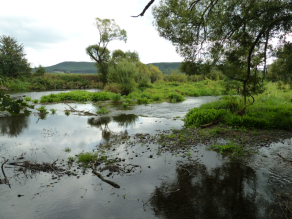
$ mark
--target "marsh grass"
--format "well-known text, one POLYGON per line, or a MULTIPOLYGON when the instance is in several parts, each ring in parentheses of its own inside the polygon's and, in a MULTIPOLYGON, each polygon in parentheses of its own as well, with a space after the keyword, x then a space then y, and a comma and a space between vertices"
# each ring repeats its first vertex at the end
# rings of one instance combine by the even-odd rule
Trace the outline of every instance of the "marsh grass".
POLYGON ((230 143, 225 145, 213 145, 209 148, 217 151, 222 154, 231 154, 231 157, 235 158, 239 158, 248 155, 249 153, 245 151, 244 150, 242 145, 239 145, 233 142, 230 143))
POLYGON ((38 99, 36 99, 32 100, 32 102, 36 104, 40 101, 38 99))
POLYGON ((201 125, 206 124, 219 117, 214 115, 219 115, 223 118, 223 122, 229 126, 238 128, 242 127, 249 128, 272 129, 274 128, 288 130, 292 130, 292 91, 277 90, 276 84, 271 83, 267 83, 266 86, 267 89, 265 93, 258 95, 254 97, 255 101, 253 105, 250 105, 246 107, 245 115, 241 116, 233 113, 243 108, 243 101, 241 97, 237 96, 224 96, 220 99, 212 102, 201 105, 199 108, 195 108, 189 111, 184 120, 186 126, 190 127, 193 126, 197 127, 201 125))
POLYGON ((24 100, 27 101, 31 101, 31 98, 26 96, 25 98, 24 96, 24 100))
POLYGON ((97 114, 105 114, 110 112, 105 108, 105 107, 101 107, 97 112, 97 114))

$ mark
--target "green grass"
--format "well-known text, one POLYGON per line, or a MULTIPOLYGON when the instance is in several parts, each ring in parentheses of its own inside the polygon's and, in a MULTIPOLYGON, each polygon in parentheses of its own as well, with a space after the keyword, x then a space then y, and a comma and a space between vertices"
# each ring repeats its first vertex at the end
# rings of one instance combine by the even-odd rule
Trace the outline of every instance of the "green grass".
POLYGON ((49 110, 53 113, 51 114, 55 114, 57 110, 58 109, 51 109, 49 110))
POLYGON ((223 118, 223 122, 228 125, 233 127, 237 127, 269 129, 278 128, 276 129, 292 130, 292 91, 281 91, 276 89, 276 85, 272 83, 267 83, 267 89, 265 93, 255 96, 255 104, 247 106, 245 115, 241 116, 233 113, 243 108, 243 101, 241 97, 229 96, 225 96, 218 100, 208 103, 202 105, 198 108, 193 109, 189 111, 184 120, 185 121, 185 125, 189 127, 194 126, 198 127, 200 125, 206 124, 220 117, 223 118))
POLYGON ((78 101, 82 102, 89 101, 100 101, 109 100, 112 94, 113 93, 107 92, 91 92, 79 90, 75 90, 70 92, 64 93, 53 94, 42 96, 40 102, 42 103, 53 102, 72 101, 78 101))
POLYGON ((97 114, 105 114, 110 112, 105 108, 105 107, 101 107, 97 112, 97 114))
POLYGON ((212 149, 216 151, 217 151, 222 154, 227 153, 231 154, 231 156, 235 158, 239 158, 244 156, 248 154, 248 152, 245 152, 242 145, 239 145, 233 142, 230 143, 225 145, 212 145, 211 148, 212 149))
POLYGON ((36 99, 32 100, 32 102, 36 104, 40 101, 38 99, 36 99))

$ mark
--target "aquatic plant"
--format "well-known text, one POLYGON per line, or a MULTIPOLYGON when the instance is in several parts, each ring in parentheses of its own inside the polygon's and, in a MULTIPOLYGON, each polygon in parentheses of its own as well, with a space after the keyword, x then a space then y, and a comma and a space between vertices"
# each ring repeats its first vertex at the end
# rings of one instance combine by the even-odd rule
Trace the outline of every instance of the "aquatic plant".
POLYGON ((137 101, 138 104, 148 104, 149 103, 149 99, 148 99, 145 97, 141 98, 138 98, 137 101))
POLYGON ((36 104, 40 101, 36 99, 35 99, 31 101, 36 104))
POLYGON ((126 108, 130 105, 129 104, 128 102, 123 102, 123 107, 126 108))
POLYGON ((64 151, 69 153, 70 151, 71 153, 71 148, 67 147, 66 147, 64 151))
POLYGON ((231 154, 231 156, 237 158, 239 158, 248 154, 249 153, 245 152, 242 145, 239 145, 233 142, 230 143, 225 145, 212 145, 211 148, 215 150, 220 151, 218 152, 222 154, 226 152, 232 153, 231 154))
POLYGON ((25 99, 23 100, 27 101, 31 101, 31 98, 27 96, 23 98, 25 99))
POLYGON ((105 107, 101 107, 97 112, 97 114, 105 114, 110 112, 105 108, 105 107))
POLYGON ((46 106, 42 105, 44 106, 42 106, 37 109, 40 113, 45 114, 49 113, 48 112, 46 108, 46 106))
POLYGON ((70 111, 66 110, 65 113, 65 115, 69 116, 70 115, 70 111))
POLYGON ((51 109, 49 110, 53 113, 51 114, 55 114, 57 110, 58 109, 51 109))
POLYGON ((74 160, 74 157, 68 157, 68 161, 70 162, 74 162, 75 158, 74 160))

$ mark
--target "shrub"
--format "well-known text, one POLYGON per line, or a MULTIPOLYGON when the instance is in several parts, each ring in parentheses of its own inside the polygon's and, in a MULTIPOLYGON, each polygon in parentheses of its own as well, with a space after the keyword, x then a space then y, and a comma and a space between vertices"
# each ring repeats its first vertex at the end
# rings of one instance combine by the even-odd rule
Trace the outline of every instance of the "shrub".
POLYGON ((121 85, 122 89, 122 94, 128 94, 134 90, 136 85, 134 79, 135 76, 137 75, 138 71, 137 67, 133 64, 129 62, 125 61, 120 61, 116 66, 112 65, 110 66, 108 70, 108 74, 107 78, 109 82, 113 82, 121 85))
POLYGON ((138 98, 137 101, 138 104, 148 104, 149 102, 149 100, 145 97, 141 98, 138 98))
POLYGON ((121 101, 122 97, 121 98, 121 94, 112 94, 110 98, 112 101, 117 102, 121 101))
POLYGON ((116 93, 122 93, 123 89, 122 85, 120 84, 114 83, 110 83, 108 84, 104 87, 104 91, 116 93))
POLYGON ((223 116, 230 111, 227 110, 223 110, 223 109, 218 110, 214 109, 204 109, 194 108, 187 113, 185 117, 184 122, 186 126, 190 127, 194 126, 197 127, 201 125, 207 124, 223 116))
POLYGON ((171 101, 169 102, 180 102, 184 100, 185 100, 183 96, 179 94, 174 93, 170 93, 172 94, 169 94, 167 98, 171 101))
POLYGON ((43 66, 39 65, 36 69, 35 73, 33 73, 37 76, 43 76, 46 72, 46 70, 43 66))

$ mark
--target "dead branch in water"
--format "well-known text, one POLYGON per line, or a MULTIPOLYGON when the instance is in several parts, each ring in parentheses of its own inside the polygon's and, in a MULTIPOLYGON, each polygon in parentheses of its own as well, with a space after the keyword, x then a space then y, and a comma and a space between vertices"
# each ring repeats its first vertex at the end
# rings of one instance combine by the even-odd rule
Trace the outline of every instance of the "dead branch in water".
POLYGON ((96 114, 92 113, 88 111, 85 111, 77 110, 72 107, 68 104, 64 103, 66 105, 70 107, 70 110, 64 110, 66 111, 75 112, 81 114, 83 113, 84 115, 95 116, 99 116, 96 114))
POLYGON ((9 159, 5 160, 7 159, 3 158, 5 159, 3 164, 1 166, 2 172, 5 178, 4 180, 6 184, 7 183, 10 188, 11 188, 9 181, 4 171, 4 168, 3 168, 5 164, 6 163, 7 163, 9 159))
POLYGON ((92 173, 93 173, 97 176, 103 181, 116 188, 120 188, 120 186, 114 182, 113 182, 109 180, 104 179, 104 177, 99 173, 95 171, 95 164, 96 162, 92 164, 92 173))

